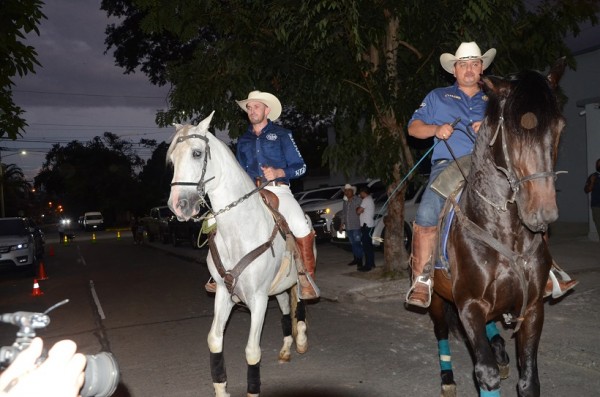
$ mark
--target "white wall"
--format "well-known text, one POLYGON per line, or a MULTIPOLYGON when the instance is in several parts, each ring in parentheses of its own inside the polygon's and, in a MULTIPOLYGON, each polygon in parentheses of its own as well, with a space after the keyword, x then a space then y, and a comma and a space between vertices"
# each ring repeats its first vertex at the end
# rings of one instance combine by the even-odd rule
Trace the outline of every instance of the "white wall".
POLYGON ((559 222, 588 222, 589 206, 588 198, 583 189, 587 177, 591 171, 591 165, 600 155, 600 129, 596 123, 594 128, 588 120, 592 117, 597 124, 597 114, 591 109, 590 114, 580 115, 584 108, 577 106, 577 102, 584 102, 592 98, 600 97, 600 75, 599 71, 600 59, 600 49, 576 57, 577 63, 577 70, 567 69, 560 85, 568 100, 564 108, 564 115, 567 121, 567 125, 563 133, 560 146, 556 170, 567 170, 568 174, 560 174, 557 181, 557 200, 560 212, 559 222), (593 140, 587 140, 591 136, 593 140))

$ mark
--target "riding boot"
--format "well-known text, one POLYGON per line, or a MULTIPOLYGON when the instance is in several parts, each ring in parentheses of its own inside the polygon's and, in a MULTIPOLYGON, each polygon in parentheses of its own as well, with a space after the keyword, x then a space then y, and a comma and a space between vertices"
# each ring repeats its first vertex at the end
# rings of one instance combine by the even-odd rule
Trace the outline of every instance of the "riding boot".
POLYGON ((553 259, 552 267, 549 274, 549 277, 546 284, 544 294, 544 298, 552 295, 552 299, 556 299, 564 295, 568 291, 573 288, 578 284, 578 280, 572 280, 570 276, 561 268, 557 264, 553 259), (557 278, 556 273, 560 276, 560 279, 557 278))
POLYGON ((302 262, 302 268, 299 268, 298 277, 300 288, 300 299, 317 299, 320 295, 320 291, 314 282, 316 262, 314 252, 314 232, 311 231, 307 236, 300 238, 296 238, 296 242, 302 262))
POLYGON ((438 226, 432 226, 426 227, 415 224, 413 226, 413 234, 411 260, 412 276, 412 285, 406 296, 406 304, 427 308, 431 301, 431 296, 433 285, 433 279, 429 276, 433 266, 433 254, 437 238, 438 230, 438 226))

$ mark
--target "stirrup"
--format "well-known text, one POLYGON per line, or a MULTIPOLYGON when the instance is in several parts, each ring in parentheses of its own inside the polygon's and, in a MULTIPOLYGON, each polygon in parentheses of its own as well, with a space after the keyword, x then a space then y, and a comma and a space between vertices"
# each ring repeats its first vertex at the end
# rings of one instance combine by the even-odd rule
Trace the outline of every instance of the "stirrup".
POLYGON ((306 300, 315 299, 319 298, 321 294, 320 290, 308 272, 303 272, 298 274, 299 277, 297 285, 298 289, 298 295, 301 299, 306 300), (303 286, 301 285, 300 278, 300 277, 304 276, 309 285, 312 289, 314 291, 314 295, 308 296, 309 297, 302 296, 302 292, 303 286))
POLYGON ((432 293, 433 283, 431 277, 421 275, 418 276, 413 284, 407 293, 405 301, 410 305, 426 308, 430 307, 432 293), (415 290, 417 283, 425 284, 428 289, 428 299, 426 303, 422 304, 415 301, 411 301, 410 297, 413 291, 415 290))
POLYGON ((557 267, 550 269, 549 276, 552 282, 552 291, 551 295, 554 300, 562 296, 571 289, 578 283, 576 282, 574 283, 568 288, 563 291, 561 289, 559 281, 554 272, 557 272, 560 276, 562 281, 567 282, 572 281, 571 277, 565 272, 561 269, 557 267))
POLYGON ((211 276, 208 281, 205 285, 205 290, 210 293, 216 293, 216 283, 215 281, 211 276))

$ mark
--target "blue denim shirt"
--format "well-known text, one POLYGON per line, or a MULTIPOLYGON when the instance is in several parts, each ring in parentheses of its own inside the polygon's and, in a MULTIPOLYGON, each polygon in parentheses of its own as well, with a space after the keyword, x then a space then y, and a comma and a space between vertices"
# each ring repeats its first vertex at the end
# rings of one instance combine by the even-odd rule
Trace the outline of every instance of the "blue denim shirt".
POLYGON ((306 165, 299 151, 290 131, 278 125, 273 123, 269 119, 268 123, 257 137, 253 131, 250 125, 248 129, 239 139, 237 145, 237 157, 238 161, 247 173, 254 179, 258 177, 263 177, 261 167, 266 166, 270 166, 274 168, 280 168, 284 170, 286 177, 276 179, 279 181, 284 182, 289 184, 289 180, 301 177, 306 173, 306 165))
MULTIPOLYGON (((471 98, 460 90, 456 83, 452 86, 434 89, 427 95, 421 105, 413 114, 408 124, 409 125, 415 120, 420 120, 427 124, 441 125, 447 123, 452 123, 459 116, 461 120, 456 126, 454 132, 447 141, 457 158, 471 153, 474 144, 464 132, 471 123, 483 120, 488 101, 487 95, 481 90, 471 98)), ((453 159, 445 144, 437 144, 433 150, 432 163, 440 159, 453 159)), ((434 138, 434 144, 438 142, 438 138, 434 138)), ((467 130, 472 133, 472 129, 467 130)))

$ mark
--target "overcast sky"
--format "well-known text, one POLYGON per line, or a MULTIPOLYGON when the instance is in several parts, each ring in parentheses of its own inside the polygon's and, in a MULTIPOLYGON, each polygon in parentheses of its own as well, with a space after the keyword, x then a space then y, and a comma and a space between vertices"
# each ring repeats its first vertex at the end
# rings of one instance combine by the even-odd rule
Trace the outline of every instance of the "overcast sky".
MULTIPOLYGON (((136 143, 140 137, 167 142, 174 131, 173 127, 160 129, 154 123, 156 110, 165 108, 168 89, 151 85, 143 73, 124 75, 122 69, 114 65, 113 53, 104 54, 105 27, 109 22, 105 13, 100 10, 100 0, 48 0, 42 10, 48 19, 42 21, 39 36, 31 33, 27 43, 36 49, 41 67, 36 67, 36 73, 15 82, 14 101, 26 111, 25 117, 29 125, 24 136, 16 141, 1 141, 0 146, 8 149, 1 152, 3 162, 16 164, 23 169, 29 181, 37 174, 48 150, 55 143, 65 143, 75 140, 86 142, 95 136, 101 136, 107 130, 136 143), (19 155, 17 149, 26 149, 27 155, 19 155)), ((572 43, 572 50, 576 52, 599 44, 600 30, 597 26, 593 28, 586 27, 577 41, 572 43)), ((140 151, 142 157, 147 158, 150 152, 140 151)))
MULTIPOLYGON (((166 108, 167 87, 154 87, 142 73, 124 75, 122 69, 114 65, 113 52, 105 54, 104 33, 108 20, 106 14, 100 10, 100 0, 49 0, 42 10, 48 19, 41 23, 39 36, 32 34, 27 37, 27 43, 36 49, 41 67, 36 67, 36 73, 16 81, 14 92, 15 103, 24 109, 27 123, 26 134, 15 142, 2 140, 0 146, 11 150, 1 152, 3 163, 15 163, 22 168, 29 181, 37 174, 48 150, 55 143, 65 143, 74 140, 87 141, 108 131, 136 142, 142 137, 159 141, 169 140, 174 128, 157 128, 154 121, 156 110, 166 108), (26 149, 27 155, 18 155, 16 149, 26 149)), ((141 150, 140 155, 147 157, 150 152, 141 150)))

